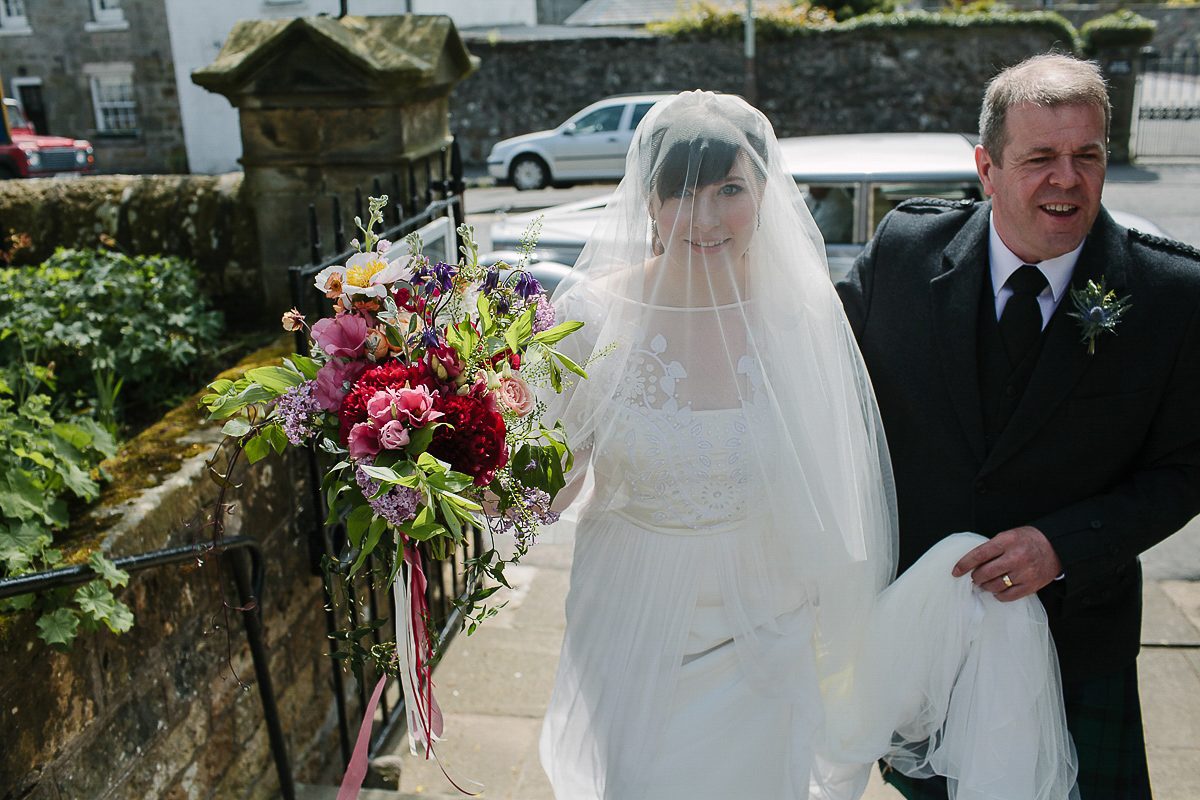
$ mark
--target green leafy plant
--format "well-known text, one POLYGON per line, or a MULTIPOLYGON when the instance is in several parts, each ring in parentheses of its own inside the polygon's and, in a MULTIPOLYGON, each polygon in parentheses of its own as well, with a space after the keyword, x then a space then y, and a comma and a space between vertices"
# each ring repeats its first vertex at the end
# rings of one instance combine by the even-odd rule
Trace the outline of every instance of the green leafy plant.
POLYGON ((0 364, 55 365, 55 403, 76 411, 91 408, 98 419, 110 426, 150 420, 175 397, 180 385, 199 386, 212 374, 217 341, 223 322, 200 292, 192 264, 179 258, 158 256, 129 256, 113 251, 60 249, 41 266, 0 271, 0 364))
MULTIPOLYGON (((0 574, 10 577, 55 567, 64 561, 63 552, 54 546, 54 534, 69 525, 68 498, 90 501, 99 494, 100 460, 115 455, 117 447, 111 432, 86 415, 58 421, 51 415, 49 396, 35 392, 14 393, 13 382, 28 388, 25 375, 15 382, 12 377, 21 371, 10 367, 0 379, 0 574)), ((113 597, 111 588, 127 583, 128 576, 99 552, 90 555, 89 564, 99 577, 77 590, 61 589, 0 600, 0 610, 29 610, 39 613, 38 636, 60 651, 69 651, 80 629, 91 632, 103 624, 116 633, 130 629, 134 619, 128 607, 113 597)))
POLYGON ((1143 17, 1128 9, 1123 9, 1088 21, 1081 26, 1080 33, 1085 52, 1093 56, 1100 48, 1125 46, 1138 47, 1151 43, 1157 28, 1157 23, 1153 20, 1143 17))

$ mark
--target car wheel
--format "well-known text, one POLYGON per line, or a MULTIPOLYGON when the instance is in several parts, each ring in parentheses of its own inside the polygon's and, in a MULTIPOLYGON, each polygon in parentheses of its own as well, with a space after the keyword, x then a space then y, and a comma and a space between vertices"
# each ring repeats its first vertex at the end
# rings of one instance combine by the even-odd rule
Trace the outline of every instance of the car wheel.
POLYGON ((523 155, 518 157, 513 161, 510 172, 512 182, 516 189, 523 191, 542 189, 550 182, 549 170, 542 158, 532 155, 523 155))
POLYGON ((0 180, 14 179, 18 177, 18 173, 9 166, 4 164, 0 164, 0 180))

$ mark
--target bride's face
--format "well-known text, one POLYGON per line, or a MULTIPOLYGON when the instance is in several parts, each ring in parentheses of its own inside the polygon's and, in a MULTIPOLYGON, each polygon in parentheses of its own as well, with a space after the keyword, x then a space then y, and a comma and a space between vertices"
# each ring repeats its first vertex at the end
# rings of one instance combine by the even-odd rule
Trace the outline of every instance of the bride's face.
POLYGON ((667 257, 673 261, 698 265, 731 264, 739 261, 748 249, 756 229, 762 189, 756 173, 745 153, 740 153, 727 174, 711 184, 685 186, 662 198, 656 198, 652 210, 659 236, 667 257))

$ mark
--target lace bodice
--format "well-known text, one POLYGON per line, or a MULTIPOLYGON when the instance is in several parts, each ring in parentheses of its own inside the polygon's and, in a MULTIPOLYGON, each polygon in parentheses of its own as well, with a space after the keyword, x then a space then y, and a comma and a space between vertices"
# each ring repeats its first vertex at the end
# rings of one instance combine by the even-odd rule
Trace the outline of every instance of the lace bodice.
POLYGON ((612 509, 642 526, 674 533, 696 533, 718 530, 742 522, 748 515, 754 488, 761 484, 757 452, 767 438, 762 421, 768 416, 758 412, 765 401, 762 376, 753 357, 737 356, 737 386, 707 387, 699 384, 680 358, 682 350, 661 333, 637 338, 612 401, 613 421, 610 434, 599 443, 593 458, 599 490, 613 493, 612 509), (736 407, 704 408, 711 401, 736 407))

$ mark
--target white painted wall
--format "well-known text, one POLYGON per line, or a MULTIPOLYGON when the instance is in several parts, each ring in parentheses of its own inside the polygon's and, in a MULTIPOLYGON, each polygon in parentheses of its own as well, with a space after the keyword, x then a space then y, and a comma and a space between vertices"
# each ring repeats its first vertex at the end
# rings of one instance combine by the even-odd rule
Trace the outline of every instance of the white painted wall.
MULTIPOLYGON (((241 146, 237 112, 223 96, 211 93, 192 83, 190 75, 193 70, 212 63, 237 21, 244 19, 288 18, 326 13, 336 16, 341 8, 338 0, 164 0, 180 105, 185 144, 191 171, 197 174, 217 174, 240 169, 241 146)), ((404 14, 410 5, 414 14, 448 14, 459 28, 486 26, 536 24, 536 0, 348 0, 349 13, 363 16, 404 14)))

